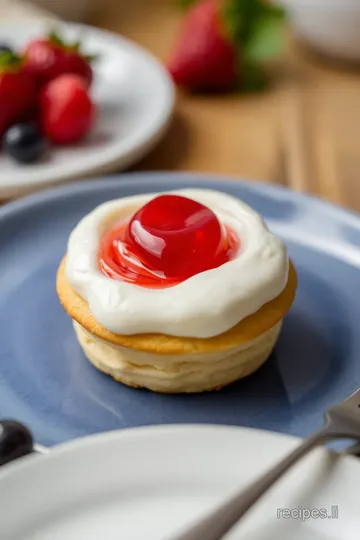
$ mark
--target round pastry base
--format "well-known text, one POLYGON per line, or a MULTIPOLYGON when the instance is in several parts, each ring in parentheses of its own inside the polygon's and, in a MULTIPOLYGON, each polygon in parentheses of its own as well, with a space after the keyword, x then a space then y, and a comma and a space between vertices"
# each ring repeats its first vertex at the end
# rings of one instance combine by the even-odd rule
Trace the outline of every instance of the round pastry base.
POLYGON ((163 355, 140 352, 114 345, 98 338, 74 321, 74 328, 79 342, 88 360, 99 370, 111 376, 117 381, 129 386, 139 388, 145 388, 155 392, 166 393, 196 393, 217 390, 253 373, 267 360, 273 349, 279 334, 281 326, 281 322, 253 341, 240 347, 233 347, 225 351, 221 350, 216 353, 209 353, 178 355, 163 355))

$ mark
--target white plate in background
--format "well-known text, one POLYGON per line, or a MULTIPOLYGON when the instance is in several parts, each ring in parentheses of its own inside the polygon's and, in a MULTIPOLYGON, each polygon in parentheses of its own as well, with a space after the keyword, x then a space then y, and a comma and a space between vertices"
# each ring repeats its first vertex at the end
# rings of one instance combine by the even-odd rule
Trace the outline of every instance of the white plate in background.
POLYGON ((279 2, 288 11, 291 23, 297 35, 315 48, 320 52, 338 59, 343 59, 353 61, 359 61, 360 57, 360 2, 357 0, 279 0, 279 2))
MULTIPOLYGON (((28 457, 0 469, 0 539, 5 540, 166 540, 204 512, 208 511, 240 487, 244 486, 299 444, 299 439, 270 432, 235 427, 194 425, 138 428, 88 438, 58 447, 44 456, 28 457)), ((245 518, 228 538, 234 540, 358 540, 360 525, 360 515, 358 511, 358 497, 360 478, 360 461, 352 457, 340 457, 319 449, 291 471, 245 518), (323 517, 304 520, 299 518, 287 519, 281 515, 285 511, 323 509, 323 517)))
MULTIPOLYGON (((93 88, 93 95, 99 110, 96 124, 87 141, 74 146, 64 147, 54 147, 43 161, 32 165, 21 165, 16 163, 0 152, 0 199, 15 196, 59 182, 96 174, 122 170, 136 162, 158 142, 163 135, 170 121, 174 104, 174 88, 169 76, 159 61, 141 47, 120 36, 88 26, 62 23, 54 25, 65 39, 75 40, 81 37, 85 53, 90 54, 99 54, 100 58, 95 65, 95 78, 93 88)), ((44 35, 49 29, 49 23, 32 23, 0 26, 0 42, 5 42, 17 49, 23 47, 30 39, 44 35)))

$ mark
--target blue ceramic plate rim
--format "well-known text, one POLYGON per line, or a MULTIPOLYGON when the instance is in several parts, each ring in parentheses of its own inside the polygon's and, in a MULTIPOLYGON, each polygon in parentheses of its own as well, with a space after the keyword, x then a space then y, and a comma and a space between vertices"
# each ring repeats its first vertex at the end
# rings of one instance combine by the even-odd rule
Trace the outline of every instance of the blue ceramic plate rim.
POLYGON ((219 187, 219 183, 232 186, 241 184, 258 193, 273 196, 280 196, 280 200, 304 204, 309 204, 307 211, 321 211, 332 216, 330 217, 344 220, 349 224, 360 227, 360 214, 335 204, 322 198, 292 190, 282 185, 270 184, 256 180, 246 180, 241 177, 204 173, 190 172, 153 171, 149 172, 133 172, 110 175, 105 178, 101 177, 96 177, 86 180, 80 180, 51 187, 42 191, 33 193, 16 200, 8 202, 0 209, 0 220, 14 213, 20 212, 38 204, 43 204, 56 198, 60 199, 68 196, 97 191, 100 183, 104 190, 118 186, 119 180, 122 186, 143 186, 144 182, 149 182, 154 178, 158 184, 168 185, 171 180, 183 183, 186 188, 191 188, 195 180, 203 182, 205 190, 211 185, 219 187))

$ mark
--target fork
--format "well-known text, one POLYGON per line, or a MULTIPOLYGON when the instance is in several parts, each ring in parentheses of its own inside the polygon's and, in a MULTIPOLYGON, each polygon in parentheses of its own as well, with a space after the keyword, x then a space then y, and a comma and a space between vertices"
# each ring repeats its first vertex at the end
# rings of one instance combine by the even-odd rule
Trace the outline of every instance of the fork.
MULTIPOLYGON (((273 485, 283 475, 296 463, 313 449, 330 441, 338 439, 352 439, 360 443, 360 389, 342 402, 329 408, 325 413, 325 424, 324 428, 313 434, 284 459, 250 485, 233 496, 204 518, 184 532, 171 538, 171 540, 221 540, 245 514, 273 485)), ((354 447, 350 447, 349 453, 360 447, 357 443, 354 447)))

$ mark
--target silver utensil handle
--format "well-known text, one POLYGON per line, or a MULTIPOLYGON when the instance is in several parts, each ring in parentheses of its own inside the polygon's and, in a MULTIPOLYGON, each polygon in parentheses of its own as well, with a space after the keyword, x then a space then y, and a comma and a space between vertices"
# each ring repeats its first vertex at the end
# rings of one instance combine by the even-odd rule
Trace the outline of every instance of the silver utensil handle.
POLYGON ((296 463, 313 449, 318 446, 328 441, 336 439, 354 439, 358 438, 354 434, 330 432, 327 428, 318 432, 307 439, 298 447, 284 459, 273 468, 251 484, 246 488, 226 502, 211 514, 183 533, 170 540, 221 540, 256 502, 261 498, 270 487, 296 463))

